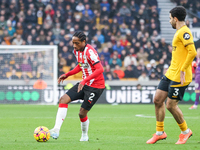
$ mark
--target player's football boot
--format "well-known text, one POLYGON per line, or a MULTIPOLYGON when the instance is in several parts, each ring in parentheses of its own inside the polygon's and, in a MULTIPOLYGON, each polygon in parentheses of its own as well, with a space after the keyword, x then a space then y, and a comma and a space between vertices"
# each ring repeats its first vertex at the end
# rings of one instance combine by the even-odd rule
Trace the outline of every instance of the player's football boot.
POLYGON ((80 141, 89 141, 89 139, 88 135, 82 135, 80 141))
POLYGON ((163 140, 167 138, 167 135, 164 131, 162 135, 156 135, 156 133, 152 135, 154 136, 145 143, 149 144, 153 144, 160 140, 163 140))
POLYGON ((197 105, 193 105, 188 109, 197 109, 197 105))
POLYGON ((174 144, 185 144, 187 141, 192 135, 192 132, 189 128, 189 133, 187 134, 180 134, 179 136, 179 140, 174 144))
POLYGON ((60 130, 56 129, 52 128, 54 129, 48 130, 50 131, 50 135, 53 139, 57 139, 59 136, 59 131, 60 130))

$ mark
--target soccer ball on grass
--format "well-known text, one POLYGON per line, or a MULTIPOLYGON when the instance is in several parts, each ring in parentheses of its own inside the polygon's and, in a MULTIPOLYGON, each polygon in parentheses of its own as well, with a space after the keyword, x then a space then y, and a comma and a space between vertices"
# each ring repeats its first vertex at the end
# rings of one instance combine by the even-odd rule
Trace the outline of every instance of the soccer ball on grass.
POLYGON ((50 133, 48 128, 44 126, 41 126, 37 127, 34 131, 34 137, 36 141, 40 142, 44 142, 48 141, 50 137, 50 133))

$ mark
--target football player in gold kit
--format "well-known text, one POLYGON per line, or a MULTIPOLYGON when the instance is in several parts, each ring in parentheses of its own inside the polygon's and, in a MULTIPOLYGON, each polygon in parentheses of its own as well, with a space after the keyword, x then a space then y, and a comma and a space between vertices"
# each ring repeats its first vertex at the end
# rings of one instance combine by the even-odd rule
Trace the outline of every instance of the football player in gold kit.
POLYGON ((195 48, 192 35, 190 29, 186 26, 185 22, 186 12, 185 8, 181 6, 177 6, 170 11, 170 21, 169 21, 172 26, 172 28, 177 29, 173 39, 172 44, 173 47, 171 64, 168 70, 165 75, 161 80, 158 86, 154 99, 156 118, 156 132, 151 139, 150 139, 145 143, 149 144, 153 144, 160 140, 166 139, 167 135, 164 131, 165 106, 165 100, 167 97, 166 107, 173 116, 181 130, 181 134, 179 135, 179 139, 175 144, 185 144, 189 137, 192 136, 192 132, 187 126, 186 122, 183 117, 183 113, 178 106, 178 102, 183 99, 183 97, 185 90, 188 86, 192 80, 192 71, 191 64, 197 53, 195 48))

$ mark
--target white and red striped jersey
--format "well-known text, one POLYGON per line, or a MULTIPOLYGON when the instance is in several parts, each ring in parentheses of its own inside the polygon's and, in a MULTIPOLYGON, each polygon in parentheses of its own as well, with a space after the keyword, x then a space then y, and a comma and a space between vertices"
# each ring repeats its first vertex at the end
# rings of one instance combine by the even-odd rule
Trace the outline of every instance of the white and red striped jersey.
MULTIPOLYGON (((94 65, 97 63, 101 63, 100 60, 99 56, 98 56, 97 52, 91 45, 87 44, 85 47, 84 51, 78 51, 74 50, 74 53, 76 57, 77 61, 79 65, 82 70, 82 74, 83 74, 82 78, 84 79, 88 77, 90 75, 95 71, 95 69, 94 65)), ((86 85, 96 88, 105 88, 105 82, 104 78, 103 73, 101 73, 94 78, 87 82, 86 82, 85 86, 86 85)))

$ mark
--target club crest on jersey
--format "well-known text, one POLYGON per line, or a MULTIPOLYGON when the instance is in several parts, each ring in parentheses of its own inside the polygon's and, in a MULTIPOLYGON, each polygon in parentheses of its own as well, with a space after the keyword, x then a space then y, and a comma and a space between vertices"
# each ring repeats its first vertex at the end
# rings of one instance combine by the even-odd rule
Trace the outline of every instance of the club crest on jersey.
POLYGON ((190 38, 190 34, 188 33, 184 33, 183 37, 185 40, 189 40, 190 38))
POLYGON ((84 68, 88 68, 90 66, 88 64, 84 63, 79 63, 79 66, 84 68))

